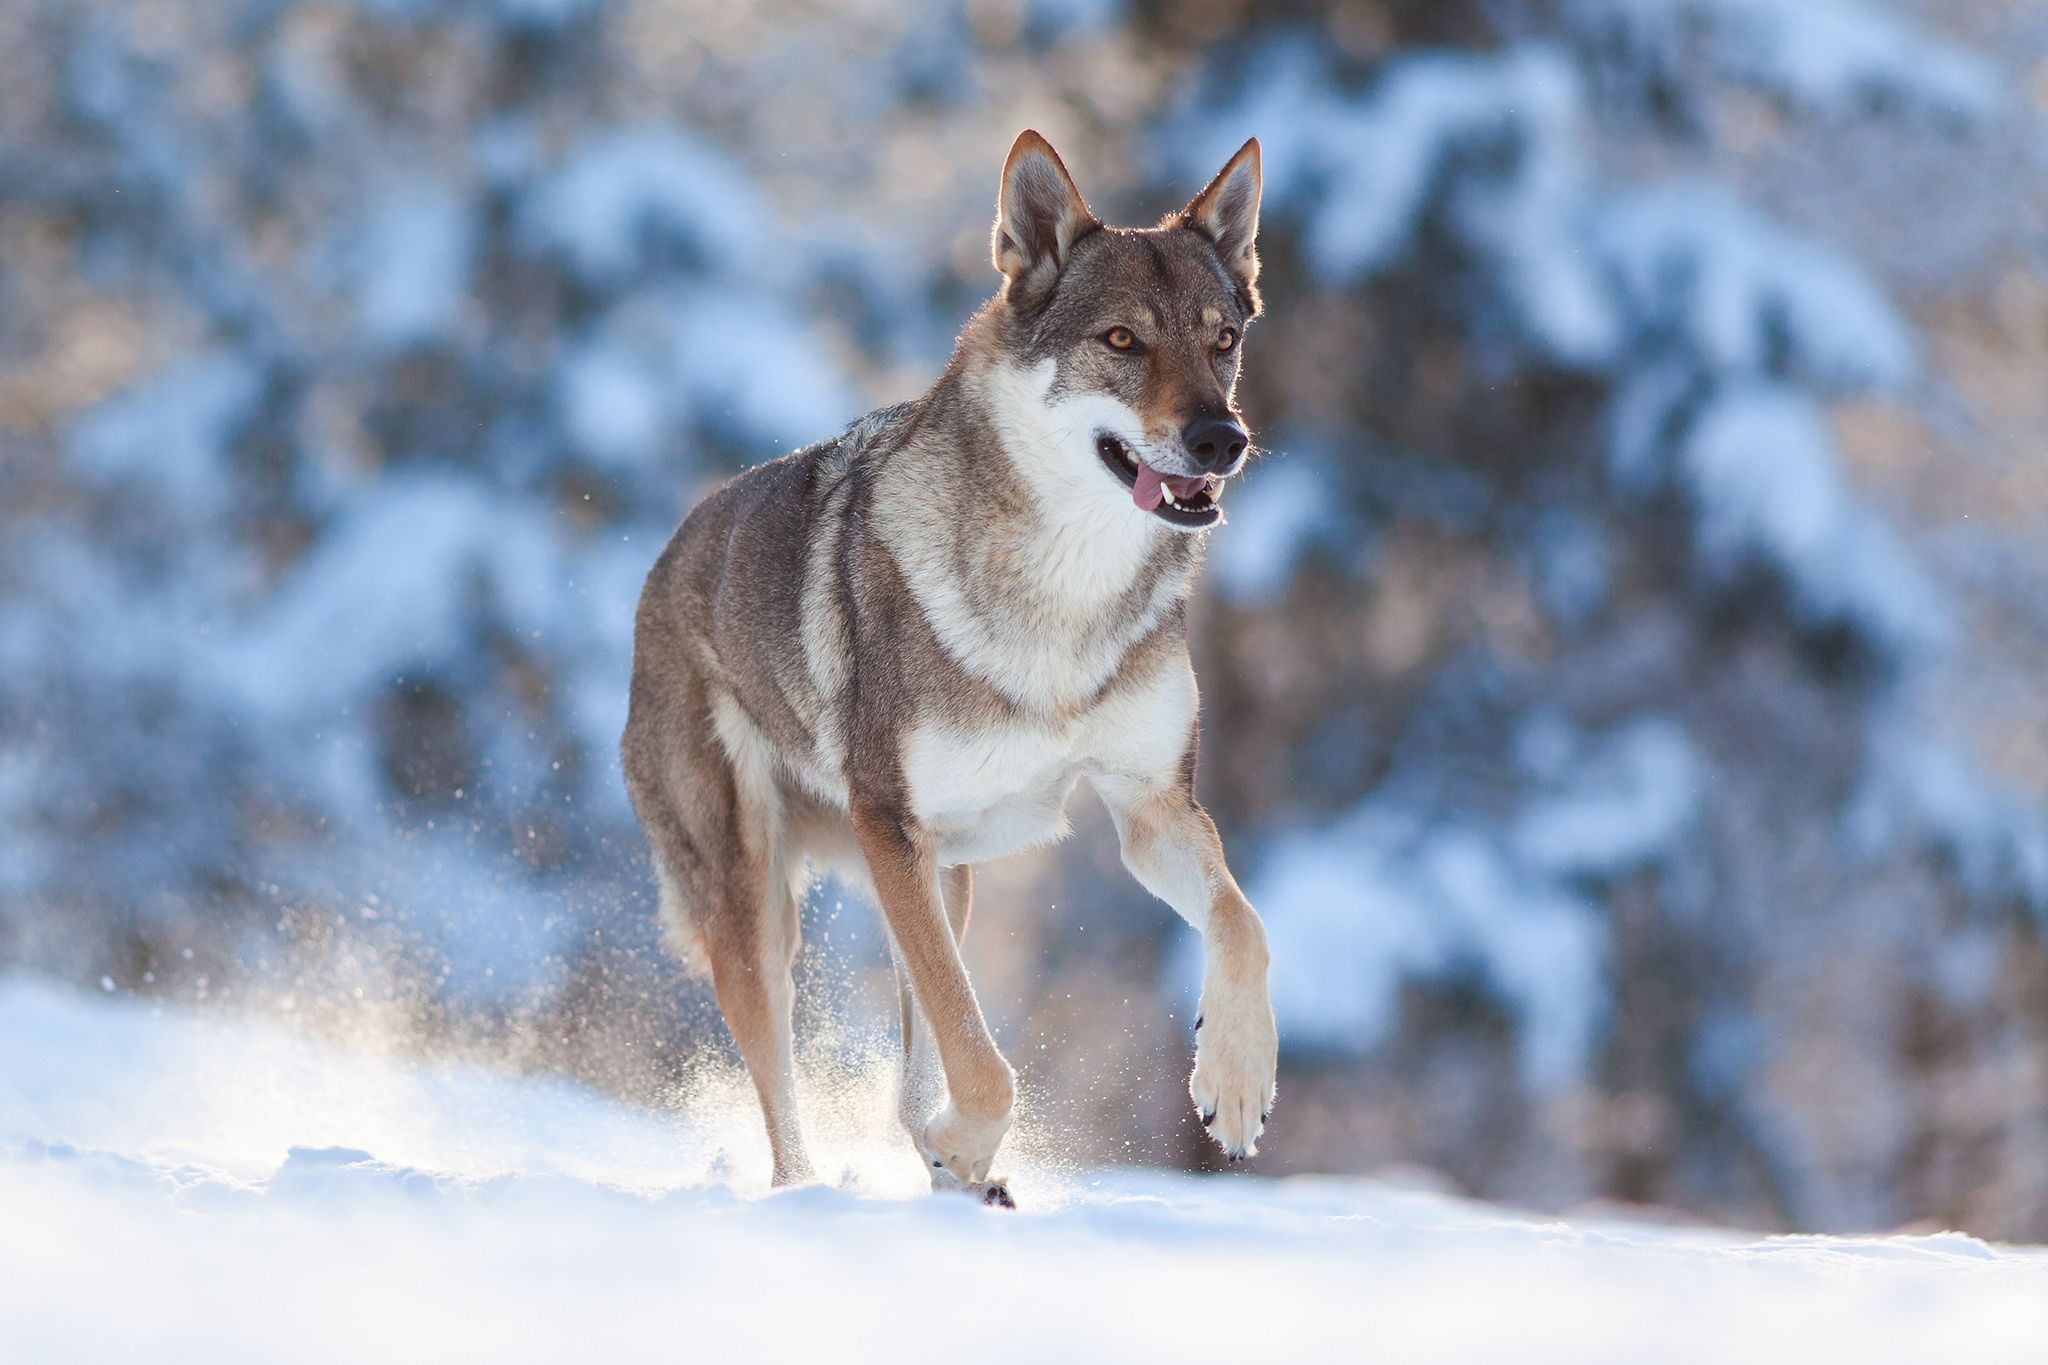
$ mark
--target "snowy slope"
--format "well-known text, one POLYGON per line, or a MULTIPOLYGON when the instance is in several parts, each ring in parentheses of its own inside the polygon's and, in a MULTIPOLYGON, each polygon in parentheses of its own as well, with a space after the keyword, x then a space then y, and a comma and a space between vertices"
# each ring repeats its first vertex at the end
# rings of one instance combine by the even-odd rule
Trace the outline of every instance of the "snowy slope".
MULTIPOLYGON (((19 976, 0 980, 0 1340, 7 1360, 757 1359, 771 1352, 855 1360, 956 1354, 963 1359, 1429 1360, 2048 1359, 2048 1251, 1993 1247, 1967 1237, 1773 1238, 1603 1219, 1550 1221, 1391 1184, 1352 1179, 1193 1178, 1131 1171, 1072 1172, 1024 1158, 1012 1164, 1022 1215, 913 1194, 922 1175, 888 1137, 873 1066, 809 1097, 832 1186, 765 1195, 750 1103, 733 1075, 697 1077, 673 1114, 646 1114, 560 1083, 379 1060, 374 1049, 329 1050, 266 1025, 78 996, 19 976)), ((1050 1142, 1024 1124, 1020 1151, 1050 1142)))

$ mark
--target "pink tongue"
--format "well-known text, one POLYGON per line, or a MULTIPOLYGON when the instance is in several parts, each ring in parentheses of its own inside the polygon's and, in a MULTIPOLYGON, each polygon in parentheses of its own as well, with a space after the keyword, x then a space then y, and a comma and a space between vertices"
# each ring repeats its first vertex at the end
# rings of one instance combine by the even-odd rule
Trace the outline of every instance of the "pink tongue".
POLYGON ((1134 503, 1141 509, 1149 512, 1157 508, 1163 500, 1162 486, 1171 490, 1177 499, 1188 499, 1201 492, 1207 482, 1204 477, 1166 476, 1140 460, 1133 488, 1134 503))
POLYGON ((1163 476, 1147 464, 1140 462, 1133 488, 1134 503, 1142 510, 1149 512, 1157 508, 1163 500, 1162 484, 1163 476))

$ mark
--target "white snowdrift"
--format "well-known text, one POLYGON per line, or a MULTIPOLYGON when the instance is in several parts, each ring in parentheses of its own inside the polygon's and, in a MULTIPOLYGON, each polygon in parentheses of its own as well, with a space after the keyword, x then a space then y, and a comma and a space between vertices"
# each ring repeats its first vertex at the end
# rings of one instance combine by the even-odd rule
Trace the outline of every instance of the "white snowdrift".
POLYGON ((1014 1216, 913 1193, 923 1176, 890 1138, 874 1067, 808 1097, 833 1186, 766 1195, 750 1101, 730 1074, 698 1078, 673 1114, 644 1114, 562 1083, 400 1064, 361 1050, 334 1052, 262 1024, 77 997, 24 977, 0 981, 0 1333, 8 1360, 555 1360, 772 1358, 1117 1360, 1710 1361, 1761 1359, 2033 1361, 2048 1359, 2048 1252, 1991 1246, 1961 1235, 1851 1238, 1767 1237, 1603 1219, 1552 1221, 1375 1181, 1063 1171, 1027 1156, 1054 1136, 1024 1129, 1014 1183, 1026 1211, 1014 1216))

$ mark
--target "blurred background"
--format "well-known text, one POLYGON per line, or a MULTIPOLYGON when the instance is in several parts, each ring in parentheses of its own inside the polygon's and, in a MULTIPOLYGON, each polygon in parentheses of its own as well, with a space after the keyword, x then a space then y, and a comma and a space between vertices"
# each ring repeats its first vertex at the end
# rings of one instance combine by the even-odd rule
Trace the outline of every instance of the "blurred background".
MULTIPOLYGON (((1545 1208, 1637 1200, 1756 1226, 1824 1230, 1925 1223, 2048 1240, 2048 28, 2048 9, 2013 0, 1366 0, 1323 6, 1244 0, 861 0, 5 0, 0 5, 0 963, 103 990, 290 1016, 314 1030, 577 1077, 659 1105, 690 1058, 728 1048, 714 1010, 655 950, 648 870, 615 760, 638 583, 678 517, 718 478, 924 388, 994 279, 986 247, 999 164, 1018 128, 1045 130, 1105 217, 1143 223, 1182 203, 1250 133, 1265 146, 1264 295, 1240 396, 1268 455, 1233 493, 1194 617, 1205 726, 1201 784, 1272 934, 1284 1070, 1262 1171, 1430 1169, 1462 1191, 1545 1208)), ((1210 1158, 1184 1095, 1197 944, 1121 871, 1106 821, 1083 794, 1070 843, 984 869, 968 956, 1031 1115, 1073 1161, 1200 1165, 1210 1158)), ((894 1010, 872 912, 825 885, 810 908, 808 1030, 887 1029, 894 1010)))

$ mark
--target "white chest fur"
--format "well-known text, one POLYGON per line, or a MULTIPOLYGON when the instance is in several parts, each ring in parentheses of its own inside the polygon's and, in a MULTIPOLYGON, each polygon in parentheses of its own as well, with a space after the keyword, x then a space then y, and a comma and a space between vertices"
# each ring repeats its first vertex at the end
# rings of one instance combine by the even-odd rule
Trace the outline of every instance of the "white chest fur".
POLYGON ((958 573, 956 510, 932 500, 920 474, 906 469, 887 490, 888 505, 877 523, 935 635, 954 660, 1014 702, 1042 713, 1070 708, 1103 688, 1133 644, 1156 626, 1187 588, 1186 567, 1158 575, 1145 602, 1126 600, 1171 530, 1135 506, 1129 491, 1102 467, 1093 443, 1096 430, 1126 431, 1137 423, 1127 407, 1102 394, 1048 397, 1055 366, 1049 360, 1032 369, 998 365, 975 381, 1006 457, 1033 510, 1029 526, 1016 528, 993 554, 1014 586, 997 595, 975 587, 958 573))
POLYGON ((1024 720, 969 726, 938 716, 926 717, 907 734, 901 755, 913 815, 938 843, 942 862, 979 861, 1060 837, 1066 832, 1064 808, 1075 781, 1084 774, 1107 773, 1164 784, 1174 780, 1194 726, 1197 698, 1192 669, 1184 656, 1157 665, 1150 677, 1119 689, 1099 704, 1066 722, 1024 720))

